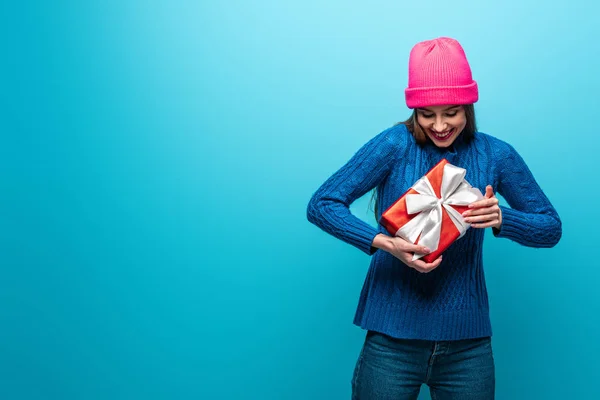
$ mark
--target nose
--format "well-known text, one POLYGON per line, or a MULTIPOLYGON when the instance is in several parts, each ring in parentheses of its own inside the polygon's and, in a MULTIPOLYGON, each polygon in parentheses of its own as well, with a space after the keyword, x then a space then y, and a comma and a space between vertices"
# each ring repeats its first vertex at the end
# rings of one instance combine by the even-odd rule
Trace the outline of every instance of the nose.
POLYGON ((446 130, 447 126, 447 124, 440 118, 436 118, 433 125, 433 129, 437 132, 443 132, 446 130))

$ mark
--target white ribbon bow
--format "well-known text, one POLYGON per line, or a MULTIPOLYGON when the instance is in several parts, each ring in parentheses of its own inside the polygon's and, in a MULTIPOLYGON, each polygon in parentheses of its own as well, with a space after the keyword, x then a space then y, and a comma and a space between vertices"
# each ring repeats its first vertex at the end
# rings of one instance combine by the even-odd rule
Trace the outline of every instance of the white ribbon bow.
MULTIPOLYGON (((396 235, 401 237, 413 243, 419 238, 419 244, 428 248, 433 252, 438 249, 440 239, 442 222, 442 207, 444 207, 460 234, 459 238, 463 236, 470 225, 464 221, 463 216, 450 205, 457 205, 464 206, 483 198, 482 193, 464 180, 466 170, 447 163, 444 167, 441 188, 441 199, 437 197, 431 184, 426 176, 418 180, 412 188, 420 194, 410 194, 406 196, 406 210, 410 214, 420 213, 399 229, 396 235)), ((422 257, 426 254, 415 254, 413 261, 422 257)))

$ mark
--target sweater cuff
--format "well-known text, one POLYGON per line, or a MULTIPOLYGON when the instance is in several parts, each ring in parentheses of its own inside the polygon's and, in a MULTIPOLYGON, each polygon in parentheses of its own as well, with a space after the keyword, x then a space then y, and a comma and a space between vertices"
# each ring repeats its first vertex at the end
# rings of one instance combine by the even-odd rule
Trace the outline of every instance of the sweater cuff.
POLYGON ((353 229, 349 234, 349 241, 356 247, 368 255, 373 255, 378 249, 372 246, 373 241, 376 235, 380 233, 377 229, 367 224, 363 225, 361 223, 361 226, 353 229))
POLYGON ((527 236, 529 225, 525 216, 520 212, 504 206, 500 206, 502 214, 502 223, 500 229, 493 228, 493 235, 500 238, 507 238, 513 240, 517 240, 527 236))

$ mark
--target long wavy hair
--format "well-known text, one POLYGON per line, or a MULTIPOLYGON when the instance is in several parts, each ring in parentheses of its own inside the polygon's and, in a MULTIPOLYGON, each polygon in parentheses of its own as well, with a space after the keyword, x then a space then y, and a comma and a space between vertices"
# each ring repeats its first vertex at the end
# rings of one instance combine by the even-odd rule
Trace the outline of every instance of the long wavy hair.
MULTIPOLYGON (((418 144, 424 145, 429 139, 423 129, 418 122, 417 110, 415 109, 407 120, 396 123, 394 126, 401 125, 405 125, 415 139, 418 144)), ((464 140, 468 142, 472 139, 477 131, 477 127, 474 106, 473 104, 463 105, 465 113, 466 121, 466 126, 460 134, 463 135, 464 140)), ((379 216, 377 192, 377 187, 372 190, 372 194, 370 203, 373 208, 376 221, 379 221, 379 216)))

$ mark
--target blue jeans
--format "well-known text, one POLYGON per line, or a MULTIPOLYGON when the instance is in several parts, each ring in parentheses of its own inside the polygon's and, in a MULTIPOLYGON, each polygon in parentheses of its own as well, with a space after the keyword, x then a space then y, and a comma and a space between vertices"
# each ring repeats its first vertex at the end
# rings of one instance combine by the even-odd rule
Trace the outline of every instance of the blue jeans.
POLYGON ((362 350, 356 364, 352 381, 352 400, 359 400, 412 400, 417 399, 422 384, 429 386, 432 400, 493 400, 495 391, 495 368, 490 337, 453 341, 435 341, 396 339, 370 330, 366 336, 362 350))

